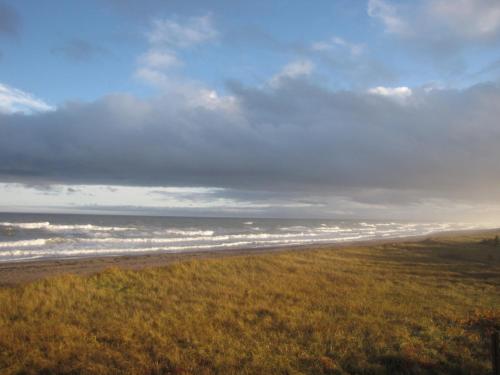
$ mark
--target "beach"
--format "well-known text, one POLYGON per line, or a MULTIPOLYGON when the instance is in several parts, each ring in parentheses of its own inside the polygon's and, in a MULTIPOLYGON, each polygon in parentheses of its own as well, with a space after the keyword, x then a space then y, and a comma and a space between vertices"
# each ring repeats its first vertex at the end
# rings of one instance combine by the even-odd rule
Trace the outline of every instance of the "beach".
POLYGON ((73 215, 49 214, 16 214, 0 213, 0 286, 36 280, 47 276, 70 272, 78 274, 91 274, 113 266, 131 269, 168 264, 174 261, 188 259, 257 254, 293 250, 324 249, 355 245, 371 245, 388 242, 414 241, 441 233, 482 230, 486 227, 477 224, 446 222, 420 222, 377 220, 301 219, 213 218, 133 216, 73 215))
POLYGON ((468 235, 473 236, 481 236, 496 233, 497 229, 489 229, 485 230, 472 230, 439 232, 428 235, 411 236, 385 239, 348 241, 341 243, 317 244, 256 248, 242 248, 222 250, 187 251, 172 253, 152 253, 140 255, 100 256, 64 259, 5 262, 0 262, 0 286, 11 286, 41 279, 46 277, 70 273, 80 275, 89 275, 113 267, 135 270, 151 267, 160 267, 176 262, 199 259, 239 256, 247 256, 294 251, 331 250, 356 246, 374 246, 388 244, 397 244, 422 241, 431 238, 468 235))
POLYGON ((293 373, 429 373, 444 374, 453 373, 484 374, 491 368, 489 330, 500 325, 500 247, 495 239, 500 230, 439 233, 425 236, 304 246, 124 256, 13 262, 0 264, 0 371, 6 374, 31 373, 128 373, 132 374, 293 373))

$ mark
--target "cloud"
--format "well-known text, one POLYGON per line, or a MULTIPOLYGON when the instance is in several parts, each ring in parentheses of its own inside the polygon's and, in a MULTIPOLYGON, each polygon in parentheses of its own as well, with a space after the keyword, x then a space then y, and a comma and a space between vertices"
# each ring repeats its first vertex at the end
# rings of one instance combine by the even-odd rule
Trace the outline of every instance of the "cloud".
POLYGON ((309 76, 314 69, 314 64, 309 60, 304 59, 300 60, 294 61, 284 66, 281 71, 272 77, 270 81, 271 85, 279 85, 283 81, 289 79, 295 79, 300 77, 309 76))
POLYGON ((311 48, 314 51, 329 51, 338 48, 347 49, 352 56, 358 56, 362 54, 364 50, 364 45, 360 44, 351 43, 340 37, 335 36, 325 41, 320 41, 312 43, 311 48))
POLYGON ((367 11, 368 15, 375 18, 379 19, 384 25, 387 32, 403 35, 406 35, 410 33, 409 27, 404 19, 399 15, 396 7, 390 3, 384 0, 368 0, 367 11))
POLYGON ((408 87, 403 86, 401 87, 388 87, 378 86, 368 90, 368 93, 372 94, 386 97, 391 98, 400 102, 400 103, 404 103, 412 94, 412 90, 408 87))
POLYGON ((17 35, 19 32, 21 24, 21 20, 17 12, 14 8, 7 4, 0 2, 0 37, 3 33, 3 35, 10 36, 17 35))
POLYGON ((500 3, 495 0, 456 0, 452 2, 444 0, 428 0, 425 11, 437 23, 443 26, 449 32, 468 39, 487 39, 498 36, 500 32, 500 3))
POLYGON ((339 87, 343 87, 351 89, 357 89, 364 88, 375 85, 388 84, 397 81, 397 72, 389 68, 385 63, 378 59, 372 57, 369 48, 364 44, 352 42, 338 36, 333 36, 325 40, 316 41, 308 44, 302 51, 321 66, 326 67, 330 70, 329 76, 334 78, 335 84, 339 87))
POLYGON ((210 41, 216 39, 218 35, 218 31, 214 28, 211 14, 197 17, 191 17, 182 23, 169 19, 157 19, 153 21, 153 28, 147 35, 150 43, 154 45, 159 45, 172 48, 185 48, 210 41))
MULTIPOLYGON (((414 69, 415 72, 431 65, 443 81, 452 81, 459 82, 463 85, 479 81, 472 79, 470 69, 475 63, 486 56, 491 56, 500 46, 500 3, 496 0, 432 0, 410 1, 384 0, 368 0, 367 14, 381 24, 388 38, 386 42, 393 43, 392 51, 404 52, 416 62, 422 64, 414 69)), ((377 82, 385 86, 389 82, 377 82)))
MULTIPOLYGON (((424 199, 444 199, 471 202, 497 202, 500 197, 497 187, 499 182, 500 131, 498 127, 500 87, 494 84, 477 85, 464 90, 427 90, 413 87, 404 104, 390 98, 406 89, 379 88, 377 93, 333 91, 303 79, 289 79, 276 86, 252 88, 233 82, 228 88, 233 99, 231 105, 201 105, 197 99, 167 93, 145 100, 126 95, 112 95, 92 103, 69 103, 53 111, 28 116, 3 114, 0 118, 0 179, 4 181, 38 184, 49 183, 211 187, 233 192, 233 196, 250 191, 264 191, 270 194, 289 195, 288 201, 297 202, 300 198, 312 202, 337 202, 340 197, 366 206, 368 198, 383 205, 398 197, 397 203, 415 204, 424 199)), ((212 99, 223 104, 225 96, 212 99)))
POLYGON ((367 12, 369 16, 381 21, 384 26, 386 32, 405 38, 426 40, 432 44, 456 42, 476 42, 495 41, 500 34, 500 3, 495 0, 458 0, 454 1, 444 0, 427 0, 403 3, 389 0, 368 0, 367 12))
POLYGON ((361 57, 334 51, 322 50, 324 51, 315 51, 316 55, 320 62, 330 70, 331 74, 335 76, 335 84, 344 86, 350 89, 356 89, 368 87, 374 85, 389 84, 398 81, 398 73, 379 60, 366 56, 361 57))
POLYGON ((33 114, 37 112, 42 112, 54 110, 54 108, 46 103, 42 100, 37 98, 30 94, 18 89, 0 83, 0 113, 9 114, 18 113, 33 114))
POLYGON ((175 54, 170 51, 166 50, 151 50, 140 56, 139 61, 140 65, 154 69, 169 69, 173 67, 177 67, 181 65, 181 61, 179 59, 175 54))
POLYGON ((67 187, 66 189, 66 193, 69 194, 79 193, 80 191, 80 189, 72 187, 67 187))
POLYGON ((184 105, 194 108, 200 107, 212 110, 230 111, 234 110, 234 98, 229 95, 222 97, 215 91, 198 82, 189 79, 181 75, 176 69, 182 67, 183 63, 180 54, 185 50, 214 40, 219 35, 212 22, 212 17, 209 13, 203 16, 183 19, 183 23, 169 19, 157 19, 153 22, 152 29, 147 33, 149 46, 148 50, 138 57, 134 76, 141 81, 158 89, 165 95, 176 100, 182 100, 184 105))
POLYGON ((197 17, 191 17, 183 20, 183 22, 169 18, 163 19, 155 19, 152 24, 150 31, 146 33, 149 45, 149 49, 138 58, 138 66, 134 76, 144 82, 163 89, 177 86, 184 85, 184 90, 191 90, 192 83, 181 83, 182 80, 172 74, 172 69, 180 67, 184 64, 179 56, 179 51, 190 48, 215 40, 218 36, 218 32, 215 28, 210 14, 197 17))
POLYGON ((57 47, 51 49, 51 53, 56 55, 60 55, 71 61, 78 62, 84 62, 89 61, 95 57, 101 55, 109 53, 104 48, 94 45, 83 39, 78 38, 74 38, 67 41, 61 46, 57 47))
POLYGON ((193 8, 202 13, 213 10, 216 10, 217 13, 227 11, 228 8, 235 7, 241 11, 241 2, 238 3, 231 0, 213 0, 208 3, 204 0, 191 0, 188 2, 181 0, 143 0, 139 1, 133 0, 104 0, 100 3, 109 7, 111 11, 116 12, 133 20, 138 20, 142 22, 148 21, 155 17, 165 17, 173 15, 179 15, 183 16, 192 14, 193 8))
POLYGON ((155 49, 151 49, 138 58, 138 67, 135 72, 135 77, 142 81, 157 87, 166 87, 171 81, 170 76, 172 69, 182 66, 182 61, 180 60, 175 52, 167 50, 155 49))

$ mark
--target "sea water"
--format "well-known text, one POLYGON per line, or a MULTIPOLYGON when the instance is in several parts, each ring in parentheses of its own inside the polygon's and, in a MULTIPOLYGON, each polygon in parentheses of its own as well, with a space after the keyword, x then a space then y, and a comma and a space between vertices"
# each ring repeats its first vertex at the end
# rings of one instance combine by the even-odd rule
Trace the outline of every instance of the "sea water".
POLYGON ((200 251, 213 251, 243 248, 247 249, 312 244, 330 243, 424 235, 441 231, 475 229, 479 226, 463 223, 446 223, 355 220, 295 219, 208 218, 129 216, 0 213, 0 262, 83 257, 200 251))

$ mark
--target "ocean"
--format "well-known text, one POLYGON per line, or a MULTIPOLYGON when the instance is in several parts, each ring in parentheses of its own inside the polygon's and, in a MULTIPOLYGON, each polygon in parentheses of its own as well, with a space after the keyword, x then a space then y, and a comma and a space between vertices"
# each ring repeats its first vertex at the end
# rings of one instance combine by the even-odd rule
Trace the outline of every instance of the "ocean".
POLYGON ((357 220, 293 219, 213 218, 126 216, 0 213, 0 262, 121 255, 128 255, 152 253, 173 253, 189 251, 215 251, 224 249, 247 248, 246 249, 322 243, 336 243, 348 241, 391 238, 418 235, 424 235, 439 231, 475 229, 480 227, 465 223, 439 223, 421 222, 417 223, 389 221, 357 220))

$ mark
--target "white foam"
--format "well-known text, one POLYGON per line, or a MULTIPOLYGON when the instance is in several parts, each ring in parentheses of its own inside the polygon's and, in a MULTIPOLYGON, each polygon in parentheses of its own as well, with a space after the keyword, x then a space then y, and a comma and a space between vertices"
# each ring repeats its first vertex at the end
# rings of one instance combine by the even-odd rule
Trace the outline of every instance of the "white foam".
POLYGON ((74 230, 81 231, 124 231, 136 229, 129 227, 102 226, 100 226, 89 224, 62 225, 58 224, 52 224, 49 222, 0 222, 0 226, 6 226, 24 229, 45 229, 51 231, 70 231, 74 230))
POLYGON ((172 229, 171 229, 164 231, 168 234, 182 235, 191 236, 211 236, 215 233, 214 232, 213 230, 190 230, 172 229))
POLYGON ((92 256, 121 255, 151 252, 171 252, 215 250, 229 248, 245 247, 250 248, 353 241, 380 238, 395 238, 409 235, 426 234, 442 230, 471 228, 471 225, 442 223, 423 223, 419 224, 399 223, 359 223, 350 228, 345 225, 340 226, 323 224, 319 225, 282 227, 276 232, 250 232, 243 230, 226 234, 215 234, 214 230, 208 230, 193 228, 173 228, 158 230, 159 228, 142 229, 135 232, 114 233, 115 229, 124 231, 135 228, 94 226, 90 224, 70 225, 51 224, 47 222, 35 223, 0 223, 0 225, 15 225, 26 228, 43 228, 57 233, 51 238, 0 242, 0 261, 11 261, 41 258, 81 257, 92 256), (73 233, 79 230, 84 232, 85 239, 73 233))
POLYGON ((37 229, 46 228, 50 226, 50 222, 40 222, 22 223, 4 222, 0 222, 0 225, 5 226, 21 228, 26 229, 37 229))
POLYGON ((335 233, 352 232, 353 230, 354 229, 346 228, 341 228, 337 226, 330 227, 326 226, 322 226, 322 227, 315 228, 314 231, 325 233, 335 233))
POLYGON ((359 222, 360 226, 367 227, 371 227, 375 228, 376 226, 375 224, 371 224, 364 222, 360 222, 360 224, 359 222))
POLYGON ((74 230, 81 231, 127 231, 137 229, 132 227, 126 227, 104 226, 98 226, 90 224, 72 225, 59 225, 51 224, 48 228, 49 230, 58 231, 70 231, 74 230))
POLYGON ((46 239, 37 239, 33 240, 24 240, 16 241, 0 242, 0 248, 10 248, 29 247, 33 247, 42 246, 46 245, 47 241, 46 239))
MULTIPOLYGON (((57 250, 45 248, 35 250, 33 249, 22 249, 16 248, 0 252, 0 261, 18 260, 22 258, 27 259, 35 257, 57 257, 102 255, 139 253, 165 251, 166 252, 175 252, 189 250, 196 250, 215 249, 238 247, 254 247, 283 246, 293 244, 315 243, 316 241, 309 239, 292 239, 286 240, 280 239, 268 240, 246 240, 222 243, 218 243, 172 246, 163 246, 132 248, 77 248, 57 249, 57 250)), ((317 242, 331 241, 332 240, 324 239, 317 242)))
MULTIPOLYGON (((32 250, 13 250, 0 253, 0 261, 19 260, 20 258, 27 259, 34 257, 67 257, 69 256, 78 257, 94 255, 104 255, 138 253, 157 252, 161 251, 168 252, 176 252, 190 250, 214 250, 223 248, 242 247, 248 246, 259 247, 266 247, 279 245, 283 246, 293 244, 313 243, 315 241, 307 240, 294 239, 292 240, 284 240, 239 241, 227 243, 213 244, 190 245, 159 247, 135 248, 115 248, 93 249, 63 249, 55 251, 50 249, 32 250)), ((326 239, 321 241, 331 241, 326 239)))
POLYGON ((297 226, 284 227, 278 228, 282 231, 301 231, 308 230, 311 228, 304 226, 299 226, 299 225, 297 226))
POLYGON ((282 239, 306 237, 315 237, 319 234, 311 233, 292 233, 284 234, 262 233, 256 234, 235 234, 229 235, 207 236, 183 237, 159 237, 127 238, 108 237, 106 238, 87 238, 75 240, 79 242, 90 243, 128 243, 132 244, 137 243, 165 243, 188 242, 204 242, 202 241, 215 242, 237 240, 249 240, 272 239, 282 239))

